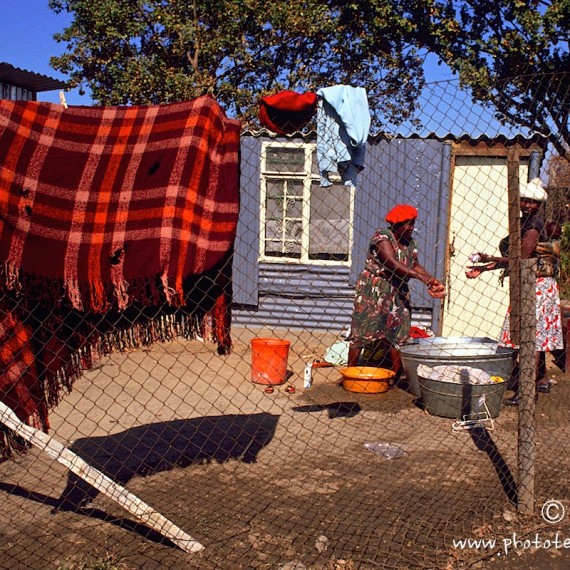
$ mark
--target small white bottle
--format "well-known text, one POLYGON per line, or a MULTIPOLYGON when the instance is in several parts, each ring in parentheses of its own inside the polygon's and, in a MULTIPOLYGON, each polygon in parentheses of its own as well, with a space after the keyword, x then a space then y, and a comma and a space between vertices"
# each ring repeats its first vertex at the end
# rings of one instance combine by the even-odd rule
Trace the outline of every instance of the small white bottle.
POLYGON ((311 388, 312 384, 312 363, 308 363, 305 368, 304 371, 304 388, 306 389, 311 388))

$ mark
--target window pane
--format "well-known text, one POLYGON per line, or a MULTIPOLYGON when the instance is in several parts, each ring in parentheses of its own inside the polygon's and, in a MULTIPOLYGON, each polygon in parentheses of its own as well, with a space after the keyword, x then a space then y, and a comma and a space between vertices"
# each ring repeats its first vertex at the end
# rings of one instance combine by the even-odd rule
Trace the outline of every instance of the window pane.
POLYGON ((326 259, 343 261, 349 259, 350 227, 350 188, 340 184, 335 184, 331 187, 323 188, 315 181, 311 189, 311 199, 309 233, 309 258, 314 259, 326 259))
POLYGON ((268 179, 266 186, 266 193, 268 198, 272 198, 281 197, 282 198, 285 191, 285 180, 274 180, 268 179))
POLYGON ((299 242, 300 245, 302 230, 302 224, 301 220, 292 220, 288 219, 285 223, 285 235, 288 240, 292 242, 299 242))
POLYGON ((270 180, 267 184, 266 203, 266 218, 269 219, 283 218, 284 215, 288 217, 297 218, 302 217, 303 194, 303 184, 296 181, 274 181, 270 180))
POLYGON ((285 195, 289 196, 302 198, 304 187, 302 181, 281 179, 280 180, 272 179, 267 179, 266 191, 267 197, 274 198, 284 199, 285 195))
POLYGON ((286 211, 286 216, 292 218, 302 218, 302 199, 288 198, 287 202, 286 211))
POLYGON ((325 189, 316 182, 311 185, 311 219, 320 220, 328 220, 332 218, 346 220, 350 220, 350 196, 351 190, 349 186, 345 186, 341 184, 334 184, 325 189))
POLYGON ((302 181, 296 180, 289 180, 285 182, 288 195, 303 197, 303 192, 304 186, 302 181))
POLYGON ((280 257, 292 257, 296 258, 300 257, 301 249, 301 237, 302 225, 300 220, 286 220, 282 223, 276 220, 267 222, 265 230, 265 254, 269 254, 274 255, 279 254, 280 257))
MULTIPOLYGON (((282 238, 283 226, 280 220, 270 220, 266 222, 265 233, 265 239, 273 241, 277 240, 280 243, 282 238)), ((273 251, 276 246, 275 244, 270 246, 273 251)), ((279 248, 280 250, 280 244, 279 248)))
POLYGON ((272 172, 304 172, 304 148, 280 147, 268 147, 266 153, 266 170, 272 172))
POLYGON ((281 220, 283 217, 283 200, 268 199, 266 202, 266 220, 281 220))
POLYGON ((319 171, 318 163, 317 158, 316 148, 314 149, 311 155, 311 173, 318 176, 320 174, 319 171))

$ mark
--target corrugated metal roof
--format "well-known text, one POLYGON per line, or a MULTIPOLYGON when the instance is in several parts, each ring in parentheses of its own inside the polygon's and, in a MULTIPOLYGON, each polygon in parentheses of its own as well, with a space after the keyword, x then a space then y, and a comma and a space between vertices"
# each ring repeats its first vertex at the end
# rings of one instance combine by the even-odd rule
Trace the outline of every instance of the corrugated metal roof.
MULTIPOLYGON (((507 145, 523 141, 527 143, 537 143, 546 144, 548 138, 538 133, 527 136, 520 133, 507 134, 503 133, 488 134, 480 133, 475 135, 467 133, 457 134, 450 132, 436 132, 421 133, 417 132, 405 133, 397 133, 379 132, 374 134, 369 134, 369 141, 375 142, 380 140, 403 139, 425 139, 456 142, 470 141, 476 143, 480 142, 487 143, 501 143, 507 145)), ((297 132, 291 135, 279 135, 265 128, 259 129, 246 129, 242 130, 242 136, 263 137, 267 137, 276 139, 295 140, 315 141, 317 137, 316 131, 312 130, 305 132, 297 132)))
POLYGON ((68 83, 53 78, 48 76, 18 68, 10 64, 4 62, 0 62, 0 81, 36 92, 42 92, 68 88, 68 83))

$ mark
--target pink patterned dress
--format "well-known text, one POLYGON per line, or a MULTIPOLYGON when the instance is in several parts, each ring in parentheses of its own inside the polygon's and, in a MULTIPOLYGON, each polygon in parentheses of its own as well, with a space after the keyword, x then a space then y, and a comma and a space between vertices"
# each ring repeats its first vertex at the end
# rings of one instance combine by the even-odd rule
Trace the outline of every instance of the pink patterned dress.
MULTIPOLYGON (((564 345, 560 307, 559 288, 556 278, 558 271, 558 263, 556 257, 542 255, 541 247, 547 247, 549 243, 539 242, 533 256, 537 258, 536 275, 536 326, 535 351, 542 352, 564 349, 564 345)), ((543 219, 536 215, 521 218, 521 237, 524 237, 526 232, 530 230, 538 231, 542 239, 548 239, 545 232, 543 219)), ((505 318, 499 340, 499 345, 514 348, 518 348, 512 341, 510 331, 510 308, 505 318)), ((499 248, 503 256, 508 256, 508 237, 501 241, 499 248)))

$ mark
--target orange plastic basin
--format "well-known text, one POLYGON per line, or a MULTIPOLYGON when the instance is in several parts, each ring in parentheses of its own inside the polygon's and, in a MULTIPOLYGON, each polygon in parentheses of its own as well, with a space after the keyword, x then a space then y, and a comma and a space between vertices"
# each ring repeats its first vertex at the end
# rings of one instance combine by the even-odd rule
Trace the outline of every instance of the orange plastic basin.
POLYGON ((389 380, 396 374, 391 370, 382 368, 361 366, 349 367, 339 370, 343 378, 342 384, 345 389, 352 392, 365 393, 371 394, 376 393, 387 392, 390 386, 389 380))

